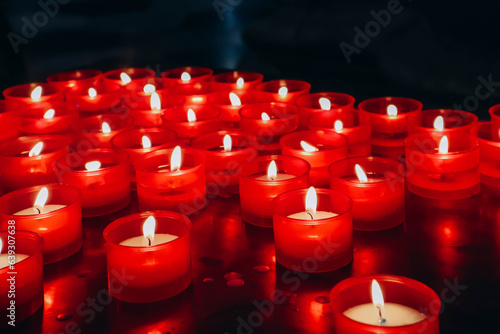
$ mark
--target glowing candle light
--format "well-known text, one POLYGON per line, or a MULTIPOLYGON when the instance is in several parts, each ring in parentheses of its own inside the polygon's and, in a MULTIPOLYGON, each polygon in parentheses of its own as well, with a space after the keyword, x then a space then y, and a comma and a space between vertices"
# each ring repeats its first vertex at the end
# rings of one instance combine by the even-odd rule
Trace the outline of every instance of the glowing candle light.
POLYGON ((244 79, 241 77, 237 79, 236 84, 239 87, 237 88, 242 88, 244 84, 244 79))
POLYGON ((120 74, 120 78, 123 84, 125 84, 125 85, 131 82, 132 80, 129 75, 124 72, 121 72, 120 74))
POLYGON ((328 98, 322 97, 319 99, 319 103, 322 110, 330 110, 331 108, 331 102, 328 98))
POLYGON ((387 106, 387 115, 390 116, 396 116, 398 113, 398 109, 395 105, 391 104, 387 106))
POLYGON ((261 115, 261 119, 264 121, 269 121, 270 119, 269 115, 267 113, 263 112, 261 115))
POLYGON ((181 75, 181 80, 184 81, 190 81, 191 79, 191 77, 189 73, 185 72, 184 71, 181 75))
POLYGON ((120 245, 124 246, 133 247, 145 247, 154 246, 166 243, 174 240, 179 237, 174 235, 168 234, 155 234, 156 226, 156 220, 153 216, 149 216, 145 221, 142 228, 143 236, 133 237, 120 242, 120 245))
POLYGON ((368 179, 366 174, 359 164, 356 164, 355 167, 355 172, 357 177, 360 182, 368 182, 368 179))
POLYGON ((55 110, 54 109, 50 109, 46 111, 43 117, 45 119, 49 119, 53 118, 55 114, 55 110))
POLYGON ((437 116, 434 121, 433 125, 434 129, 439 130, 444 130, 444 118, 441 116, 437 116))
POLYGON ((36 86, 31 93, 31 99, 35 101, 40 99, 42 94, 42 87, 40 86, 36 86))
POLYGON ((300 144, 303 150, 307 152, 314 152, 318 151, 318 148, 304 141, 300 141, 300 144))
POLYGON ((111 129, 108 123, 107 122, 103 122, 102 125, 101 129, 102 133, 106 133, 106 134, 111 132, 111 129))
POLYGON ((173 173, 173 171, 178 171, 181 167, 182 160, 181 155, 181 150, 180 146, 176 146, 173 151, 171 155, 170 162, 170 169, 173 173))
POLYGON ((280 87, 278 91, 279 96, 281 96, 282 97, 287 95, 288 93, 288 88, 285 86, 281 87, 280 87))
POLYGON ((44 145, 43 142, 39 142, 29 151, 28 155, 29 157, 38 156, 40 154, 42 150, 44 145))
POLYGON ((194 113, 193 109, 188 109, 187 116, 188 122, 195 122, 197 120, 195 112, 194 113))
POLYGON ((142 138, 142 145, 144 149, 149 148, 151 148, 152 144, 150 139, 148 138, 150 137, 144 136, 142 138))
POLYGON ((339 131, 343 129, 343 122, 339 120, 336 120, 334 124, 334 129, 337 131, 339 131))
POLYGON ((146 94, 150 94, 156 91, 156 87, 152 84, 146 84, 143 89, 143 90, 146 94))
POLYGON ((88 93, 89 97, 91 98, 95 98, 97 96, 97 92, 96 89, 92 88, 89 88, 88 93))
POLYGON ((98 161, 90 161, 92 162, 87 162, 85 165, 86 170, 89 171, 96 171, 101 168, 101 163, 98 161))
POLYGON ((156 92, 152 92, 150 99, 150 103, 151 109, 152 110, 158 111, 161 110, 161 101, 158 93, 156 92))
POLYGON ((223 142, 224 152, 230 152, 232 148, 232 139, 230 135, 226 134, 223 138, 223 142))
POLYGON ((448 153, 449 147, 449 141, 447 136, 444 136, 440 139, 439 146, 438 150, 439 154, 444 154, 448 153))
POLYGON ((231 92, 230 94, 229 92, 229 96, 232 106, 241 106, 241 101, 239 97, 235 94, 231 92))

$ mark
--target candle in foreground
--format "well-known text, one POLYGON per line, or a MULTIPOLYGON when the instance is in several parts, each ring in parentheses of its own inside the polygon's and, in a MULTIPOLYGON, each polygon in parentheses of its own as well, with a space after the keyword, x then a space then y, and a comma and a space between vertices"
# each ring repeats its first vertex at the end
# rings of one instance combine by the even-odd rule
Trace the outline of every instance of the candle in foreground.
POLYGON ((471 134, 478 122, 478 118, 475 114, 465 111, 449 109, 432 109, 430 110, 424 110, 414 113, 407 117, 408 134, 410 135, 421 132, 438 135, 444 135, 457 132, 463 132, 471 134))

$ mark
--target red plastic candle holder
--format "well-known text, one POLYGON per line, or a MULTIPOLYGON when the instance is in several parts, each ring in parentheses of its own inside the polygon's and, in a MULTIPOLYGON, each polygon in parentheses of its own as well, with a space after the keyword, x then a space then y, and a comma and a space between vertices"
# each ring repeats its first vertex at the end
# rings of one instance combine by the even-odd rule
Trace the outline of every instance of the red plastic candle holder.
POLYGON ((33 106, 37 104, 42 102, 46 102, 63 101, 63 92, 58 88, 53 86, 46 83, 30 83, 11 87, 4 90, 3 93, 5 99, 15 101, 19 103, 23 106, 33 106), (38 85, 42 88, 42 93, 40 98, 34 99, 31 98, 31 94, 38 85))
POLYGON ((20 104, 14 101, 6 100, 0 100, 0 141, 10 138, 14 138, 18 136, 17 128, 12 125, 16 124, 15 112, 20 108, 20 104))
MULTIPOLYGON (((439 313, 441 306, 441 301, 436 293, 427 286, 417 281, 405 277, 389 275, 369 275, 371 276, 352 277, 342 281, 333 288, 330 293, 330 297, 335 331, 338 333, 369 334, 377 333, 382 334, 395 334, 399 333, 418 334, 439 334, 439 313), (372 325, 356 321, 344 315, 345 311, 353 307, 363 304, 372 303, 371 296, 371 286, 373 280, 376 280, 379 284, 383 294, 385 303, 394 303, 412 308, 419 312, 423 312, 426 317, 422 321, 409 325, 392 327, 372 325)), ((375 306, 373 312, 377 312, 375 306)))
POLYGON ((3 256, 9 245, 15 245, 15 255, 22 255, 28 256, 23 260, 18 262, 11 268, 8 266, 0 269, 0 315, 3 320, 0 327, 8 326, 7 322, 13 320, 9 316, 13 313, 16 325, 36 312, 44 304, 43 277, 43 265, 42 254, 43 240, 41 236, 33 232, 10 229, 7 231, 1 231, 0 235, 3 245, 3 256), (9 294, 11 283, 10 278, 15 277, 15 297, 9 298, 9 294), (9 236, 15 238, 15 244, 9 243, 9 236), (12 302, 15 302, 14 312, 12 312, 12 302))
POLYGON ((84 217, 98 216, 108 214, 119 210, 126 206, 130 201, 130 191, 128 153, 124 151, 108 149, 94 149, 90 150, 73 152, 60 158, 56 163, 57 172, 60 183, 71 185, 81 190, 81 196, 82 212, 84 217), (86 163, 97 161, 102 165, 96 170, 87 170, 86 163))
POLYGON ((13 190, 41 184, 57 183, 58 181, 54 165, 59 158, 67 154, 70 141, 68 137, 56 135, 43 135, 39 136, 20 137, 3 141, 0 146, 0 170, 2 189, 5 193, 13 190), (43 142, 44 145, 40 154, 35 156, 29 157, 29 152, 38 142, 43 142))
POLYGON ((133 102, 129 101, 127 105, 129 114, 134 118, 136 127, 161 127, 162 123, 162 116, 165 110, 179 106, 179 107, 184 104, 185 100, 182 96, 168 95, 159 95, 161 105, 159 110, 151 108, 151 96, 139 97, 133 102))
POLYGON ((371 136, 372 154, 378 156, 396 159, 404 155, 404 140, 408 136, 407 117, 422 110, 422 103, 416 100, 410 98, 392 97, 381 97, 366 100, 360 103, 358 107, 360 111, 368 114, 371 119, 371 136), (397 115, 387 115, 392 111, 396 111, 397 115), (392 104, 396 109, 390 109, 392 104))
POLYGON ((71 71, 59 73, 47 77, 47 82, 52 85, 58 88, 62 91, 66 93, 77 90, 86 90, 99 84, 101 80, 102 71, 96 70, 77 70, 75 71, 71 71))
POLYGON ((353 109, 353 106, 356 99, 352 96, 344 93, 330 92, 323 92, 319 93, 307 94, 301 96, 297 98, 296 103, 299 108, 299 122, 302 127, 307 128, 308 126, 308 119, 312 113, 316 113, 328 111, 338 111, 349 110, 353 109), (330 103, 329 109, 324 109, 321 107, 320 100, 323 98, 327 99, 330 103))
POLYGON ((106 242, 106 248, 109 291, 113 297, 125 302, 140 303, 153 302, 169 298, 180 293, 188 287, 191 282, 190 239, 191 221, 185 216, 175 212, 163 211, 150 211, 126 216, 114 221, 104 229, 103 235, 106 242), (155 234, 170 234, 178 237, 169 242, 152 246, 136 247, 119 245, 125 240, 143 235, 142 227, 146 219, 152 215, 156 222, 155 234), (123 281, 123 273, 126 273, 127 281, 123 281))
POLYGON ((312 130, 307 131, 299 131, 288 134, 284 136, 280 139, 281 150, 283 155, 289 155, 304 159, 312 166, 309 174, 310 185, 318 187, 328 186, 329 180, 328 167, 336 161, 346 158, 348 141, 347 137, 332 131, 312 130), (301 146, 301 142, 305 142, 305 145, 311 145, 318 151, 312 151, 310 147, 308 152, 301 146))
POLYGON ((163 122, 161 127, 174 131, 178 137, 189 140, 190 139, 208 133, 218 131, 221 126, 221 110, 215 107, 207 105, 185 105, 183 106, 175 107, 164 111, 162 118, 163 122), (188 121, 188 113, 189 109, 192 109, 196 116, 196 120, 188 121))
POLYGON ((123 89, 128 90, 134 90, 144 86, 143 83, 145 78, 150 78, 155 76, 155 72, 153 70, 144 68, 123 68, 121 69, 113 70, 103 73, 102 78, 103 82, 105 91, 112 92, 123 89), (121 73, 125 73, 130 77, 131 81, 127 83, 121 80, 121 73))
POLYGON ((73 124, 72 128, 73 140, 73 145, 76 150, 84 150, 94 148, 107 148, 111 147, 110 141, 112 137, 122 132, 132 129, 134 125, 134 120, 132 117, 124 115, 108 114, 103 114, 84 118, 73 124), (111 132, 103 132, 103 124, 105 121, 110 127, 111 132))
POLYGON ((197 67, 182 67, 168 70, 161 73, 161 77, 167 81, 171 81, 177 85, 190 84, 207 81, 209 80, 213 73, 212 69, 207 68, 197 67), (188 80, 182 80, 182 75, 184 72, 188 73, 191 78, 188 80))
POLYGON ((500 122, 480 122, 475 131, 479 143, 480 161, 480 170, 481 182, 496 187, 500 187, 500 122))
POLYGON ((272 81, 266 82, 256 85, 255 89, 263 92, 264 96, 269 99, 279 102, 295 103, 295 102, 299 96, 309 93, 311 86, 310 84, 304 81, 296 80, 276 80, 272 81), (287 93, 283 95, 279 94, 282 87, 287 87, 287 93))
POLYGON ((336 110, 313 113, 308 119, 309 129, 314 130, 334 131, 344 135, 348 138, 348 156, 367 156, 371 154, 371 125, 369 116, 354 109, 349 109, 340 111, 336 110))
POLYGON ((208 97, 210 94, 222 90, 216 83, 212 82, 197 82, 192 84, 186 84, 178 85, 174 87, 170 90, 170 94, 182 96, 185 99, 185 103, 194 105, 198 104, 202 105, 208 103, 208 97))
POLYGON ((257 84, 261 83, 263 79, 263 75, 259 73, 254 72, 242 71, 232 71, 218 74, 211 77, 211 81, 215 82, 220 85, 222 89, 227 90, 249 90, 254 88, 257 84))
POLYGON ((78 251, 82 245, 82 227, 80 194, 80 190, 70 186, 58 184, 49 184, 51 185, 35 186, 14 191, 0 198, 0 207, 1 219, 0 226, 2 230, 7 230, 10 222, 15 221, 15 229, 31 231, 37 233, 42 236, 44 240, 43 251, 43 257, 44 263, 51 263, 59 261, 72 255, 78 251), (36 210, 34 206, 35 201, 40 191, 43 187, 47 188, 49 196, 47 201, 44 206, 44 209, 53 210, 36 214, 36 210), (19 215, 15 213, 31 209, 33 213, 19 215), (53 207, 56 205, 61 206, 60 208, 53 207))
POLYGON ((239 110, 243 107, 249 104, 264 102, 264 97, 262 92, 256 91, 241 91, 221 91, 210 94, 207 99, 208 103, 212 104, 217 107, 221 109, 221 121, 228 123, 235 123, 240 121, 239 110), (233 105, 230 99, 230 93, 236 94, 240 101, 242 105, 233 105))
POLYGON ((406 139, 406 160, 408 189, 418 196, 435 199, 458 199, 470 197, 478 193, 480 189, 479 158, 479 152, 477 139, 462 132, 455 132, 446 134, 449 144, 448 153, 438 153, 439 145, 443 136, 433 133, 423 133, 414 134, 406 139))
POLYGON ((332 164, 329 168, 331 189, 338 191, 345 194, 351 198, 353 202, 352 213, 354 230, 382 230, 394 227, 402 223, 405 218, 405 203, 404 166, 400 163, 390 159, 374 157, 354 157, 338 161, 332 164), (369 182, 360 182, 355 172, 355 165, 360 165, 367 177, 369 182))
POLYGON ((142 98, 146 97, 151 96, 152 91, 151 91, 144 86, 149 85, 154 86, 154 91, 161 95, 166 95, 171 88, 175 86, 174 82, 163 79, 165 78, 153 77, 147 77, 143 79, 142 78, 142 82, 138 81, 136 85, 128 85, 124 88, 130 93, 130 97, 133 101, 136 98, 142 98))
POLYGON ((299 121, 298 112, 298 107, 289 103, 271 102, 266 103, 261 103, 251 104, 241 108, 239 112, 240 116, 240 127, 243 131, 257 136, 260 147, 259 151, 261 155, 267 154, 280 153, 281 151, 279 140, 283 135, 291 132, 297 129, 299 121), (266 113, 270 120, 262 120, 262 113, 266 113))
POLYGON ((475 114, 460 110, 446 109, 433 109, 429 110, 424 110, 413 114, 407 117, 407 122, 409 135, 410 135, 420 132, 434 133, 444 135, 455 132, 463 132, 471 134, 478 122, 478 118, 475 114), (444 123, 444 130, 436 130, 434 127, 435 118, 442 115, 444 123))
POLYGON ((204 151, 206 158, 206 170, 207 192, 212 194, 216 194, 227 197, 239 192, 239 178, 242 164, 253 160, 258 156, 257 147, 258 145, 255 138, 245 133, 234 131, 221 131, 210 133, 193 139, 191 146, 196 149, 204 151), (223 145, 225 135, 230 135, 232 145, 231 150, 226 152, 223 145))
POLYGON ((500 104, 499 104, 492 106, 489 110, 490 118, 491 116, 491 121, 496 122, 500 122, 500 104))
POLYGON ((280 155, 268 155, 259 157, 254 160, 243 165, 239 182, 241 214, 243 220, 253 225, 265 227, 273 227, 273 221, 272 200, 279 194, 292 190, 309 187, 309 172, 311 167, 307 161, 296 157, 280 155), (268 179, 267 174, 269 165, 272 161, 276 162, 278 179, 274 180, 268 179), (280 179, 280 175, 291 177, 287 179, 280 179))
POLYGON ((78 104, 82 117, 92 116, 94 115, 112 112, 118 112, 123 108, 122 103, 122 98, 120 90, 110 91, 105 91, 102 85, 97 85, 92 87, 95 91, 96 95, 94 96, 89 95, 89 89, 81 89, 69 92, 66 95, 66 101, 78 104))
POLYGON ((197 211, 203 208, 206 204, 205 156, 199 151, 189 148, 181 148, 182 159, 181 168, 176 171, 170 171, 170 159, 174 148, 170 149, 157 150, 139 158, 135 161, 135 165, 137 181, 137 189, 140 209, 143 211, 150 210, 166 210, 189 214, 197 211))
POLYGON ((289 216, 305 210, 305 200, 308 189, 299 189, 280 194, 273 201, 273 220, 276 254, 276 260, 283 266, 296 271, 307 272, 325 272, 335 270, 348 264, 353 260, 352 221, 351 212, 352 202, 350 198, 338 192, 327 189, 316 189, 318 202, 317 210, 334 214, 334 217, 314 219, 298 219, 289 216))
POLYGON ((18 130, 22 133, 29 134, 66 134, 73 123, 77 121, 79 115, 78 113, 79 109, 77 104, 65 102, 49 102, 45 103, 41 103, 36 106, 29 108, 21 108, 16 111, 16 114, 18 130), (46 113, 51 109, 55 110, 53 117, 46 117, 46 113))

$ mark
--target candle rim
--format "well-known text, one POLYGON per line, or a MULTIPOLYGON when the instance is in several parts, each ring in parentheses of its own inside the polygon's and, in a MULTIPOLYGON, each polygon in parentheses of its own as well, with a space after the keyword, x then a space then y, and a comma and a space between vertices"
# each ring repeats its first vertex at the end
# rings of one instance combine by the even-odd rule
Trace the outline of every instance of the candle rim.
MULTIPOLYGON (((402 164, 396 160, 379 157, 368 156, 364 157, 349 157, 333 162, 328 168, 328 172, 331 179, 335 179, 336 181, 347 185, 359 187, 378 187, 382 184, 386 184, 390 181, 395 181, 393 180, 404 178, 404 174, 406 170, 402 164), (386 167, 385 173, 383 174, 384 180, 377 182, 356 182, 342 178, 351 174, 356 178, 356 173, 351 173, 343 176, 339 176, 333 173, 332 171, 342 164, 346 164, 349 166, 348 170, 354 171, 355 164, 360 164, 364 168, 373 163, 377 163, 384 164, 386 167), (388 173, 394 174, 389 177, 388 173), (401 169, 403 175, 399 173, 401 169)), ((365 169, 365 173, 369 173, 365 169)))
POLYGON ((387 96, 385 97, 378 97, 365 100, 360 102, 358 106, 359 110, 366 113, 376 115, 379 117, 387 119, 396 119, 405 118, 412 114, 416 112, 421 112, 423 107, 422 102, 412 98, 392 96, 387 96), (398 111, 397 115, 391 116, 387 115, 387 107, 391 104, 396 106, 398 111), (409 108, 406 107, 407 104, 413 104, 409 108))
POLYGON ((231 71, 220 73, 217 74, 212 76, 211 80, 215 82, 229 84, 236 84, 237 81, 241 76, 244 80, 244 84, 251 83, 260 82, 263 78, 264 77, 261 73, 250 71, 239 71, 235 70, 237 71, 231 71), (221 78, 227 78, 234 79, 234 81, 220 81, 221 78), (253 78, 249 79, 247 78, 253 76, 253 78), (244 77, 245 75, 248 76, 248 77, 244 77))
POLYGON ((313 93, 305 94, 297 98, 296 104, 301 108, 313 110, 329 111, 333 111, 344 108, 353 107, 355 100, 353 96, 346 93, 336 92, 319 92, 317 93, 313 93), (320 98, 328 98, 331 103, 331 108, 328 110, 323 110, 318 102, 320 98), (336 101, 340 99, 346 99, 346 104, 338 104, 336 101), (317 107, 313 106, 317 104, 317 107))

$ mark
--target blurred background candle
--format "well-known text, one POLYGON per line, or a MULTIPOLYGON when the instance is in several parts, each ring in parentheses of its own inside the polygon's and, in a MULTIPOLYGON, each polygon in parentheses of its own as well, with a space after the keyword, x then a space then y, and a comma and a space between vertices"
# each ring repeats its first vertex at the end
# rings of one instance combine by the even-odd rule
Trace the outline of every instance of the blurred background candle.
POLYGON ((112 91, 105 91, 102 85, 97 85, 92 87, 68 92, 66 96, 66 101, 78 104, 82 117, 84 117, 112 112, 116 112, 123 108, 121 94, 119 89, 112 91))
POLYGON ((162 127, 174 131, 181 140, 183 140, 187 143, 193 138, 208 133, 218 131, 221 126, 221 122, 220 118, 221 112, 218 108, 208 105, 183 105, 185 106, 176 107, 165 110, 162 116, 163 122, 162 127))
POLYGON ((321 112, 334 110, 337 111, 349 110, 353 108, 355 98, 348 94, 332 92, 320 92, 322 93, 305 94, 296 99, 296 103, 299 108, 299 121, 302 128, 308 128, 308 119, 311 114, 321 112))
POLYGON ((73 134, 73 145, 76 150, 95 148, 104 148, 111 147, 110 141, 112 137, 118 134, 118 133, 132 129, 134 125, 134 119, 129 116, 110 114, 104 114, 84 118, 73 124, 72 128, 73 134))
POLYGON ((175 86, 174 82, 166 80, 162 78, 154 77, 147 77, 139 81, 138 81, 136 85, 129 85, 125 86, 128 95, 124 98, 126 103, 133 103, 141 100, 145 97, 150 97, 153 92, 155 92, 163 97, 167 97, 171 88, 175 86))
MULTIPOLYGON (((144 68, 121 68, 123 69, 112 70, 104 73, 102 76, 105 91, 112 92, 120 89, 133 90, 143 86, 143 81, 147 78, 154 77, 155 73, 153 70, 144 68)), ((122 94, 126 92, 122 90, 122 94)))
POLYGON ((102 72, 98 70, 74 70, 76 71, 71 71, 59 73, 47 77, 47 82, 52 85, 58 88, 66 94, 71 91, 80 90, 87 90, 90 88, 95 86, 100 83, 101 79, 102 72))
POLYGON ((498 122, 500 122, 500 104, 499 104, 492 106, 489 110, 490 118, 491 116, 491 121, 498 122))
POLYGON ((44 102, 63 101, 63 95, 62 91, 58 88, 45 83, 31 83, 11 87, 4 90, 3 93, 5 99, 15 101, 21 104, 21 106, 33 106, 39 103, 44 102))
POLYGON ((222 90, 216 83, 208 81, 203 81, 190 84, 184 84, 178 85, 170 89, 169 94, 181 96, 186 100, 185 104, 201 105, 206 104, 208 100, 208 96, 212 93, 222 90))
POLYGON ((12 125, 16 123, 15 113, 21 105, 17 102, 9 100, 0 100, 0 141, 5 139, 17 137, 18 135, 17 127, 12 125))
POLYGON ((263 102, 264 98, 261 92, 249 90, 251 91, 221 91, 212 93, 208 97, 207 102, 221 109, 221 121, 227 123, 224 125, 235 128, 240 120, 239 110, 246 105, 256 103, 263 102))
POLYGON ((79 116, 78 111, 78 105, 74 103, 62 102, 47 102, 38 104, 36 107, 26 108, 21 108, 16 111, 16 121, 18 129, 22 134, 67 134, 69 129, 73 123, 77 121, 79 116))
POLYGON ((430 110, 423 110, 407 117, 408 130, 410 135, 420 132, 425 132, 438 135, 439 134, 443 135, 456 132, 463 132, 471 134, 478 121, 478 117, 474 114, 465 111, 449 109, 434 109, 430 110))
POLYGON ((192 84, 198 82, 208 81, 214 72, 210 68, 194 67, 182 67, 168 70, 161 73, 161 77, 168 81, 172 81, 177 85, 192 84))
POLYGON ((234 71, 230 72, 226 72, 211 76, 211 81, 217 83, 222 89, 230 91, 240 91, 253 89, 257 84, 261 83, 263 79, 263 75, 259 73, 254 72, 242 71, 234 71))
POLYGON ((480 170, 481 182, 496 187, 500 187, 500 122, 480 122, 475 130, 476 135, 479 143, 480 161, 480 170))
POLYGON ((149 95, 144 97, 138 97, 135 102, 128 104, 128 111, 135 121, 135 125, 139 127, 160 127, 162 124, 162 119, 161 117, 166 110, 173 107, 182 106, 185 101, 183 97, 174 95, 170 96, 165 95, 161 95, 157 92, 153 92, 149 95))
POLYGON ((295 103, 298 97, 305 94, 308 94, 311 87, 311 85, 305 81, 295 80, 275 80, 258 84, 255 88, 255 90, 262 91, 265 98, 273 100, 277 102, 282 102, 295 103))

